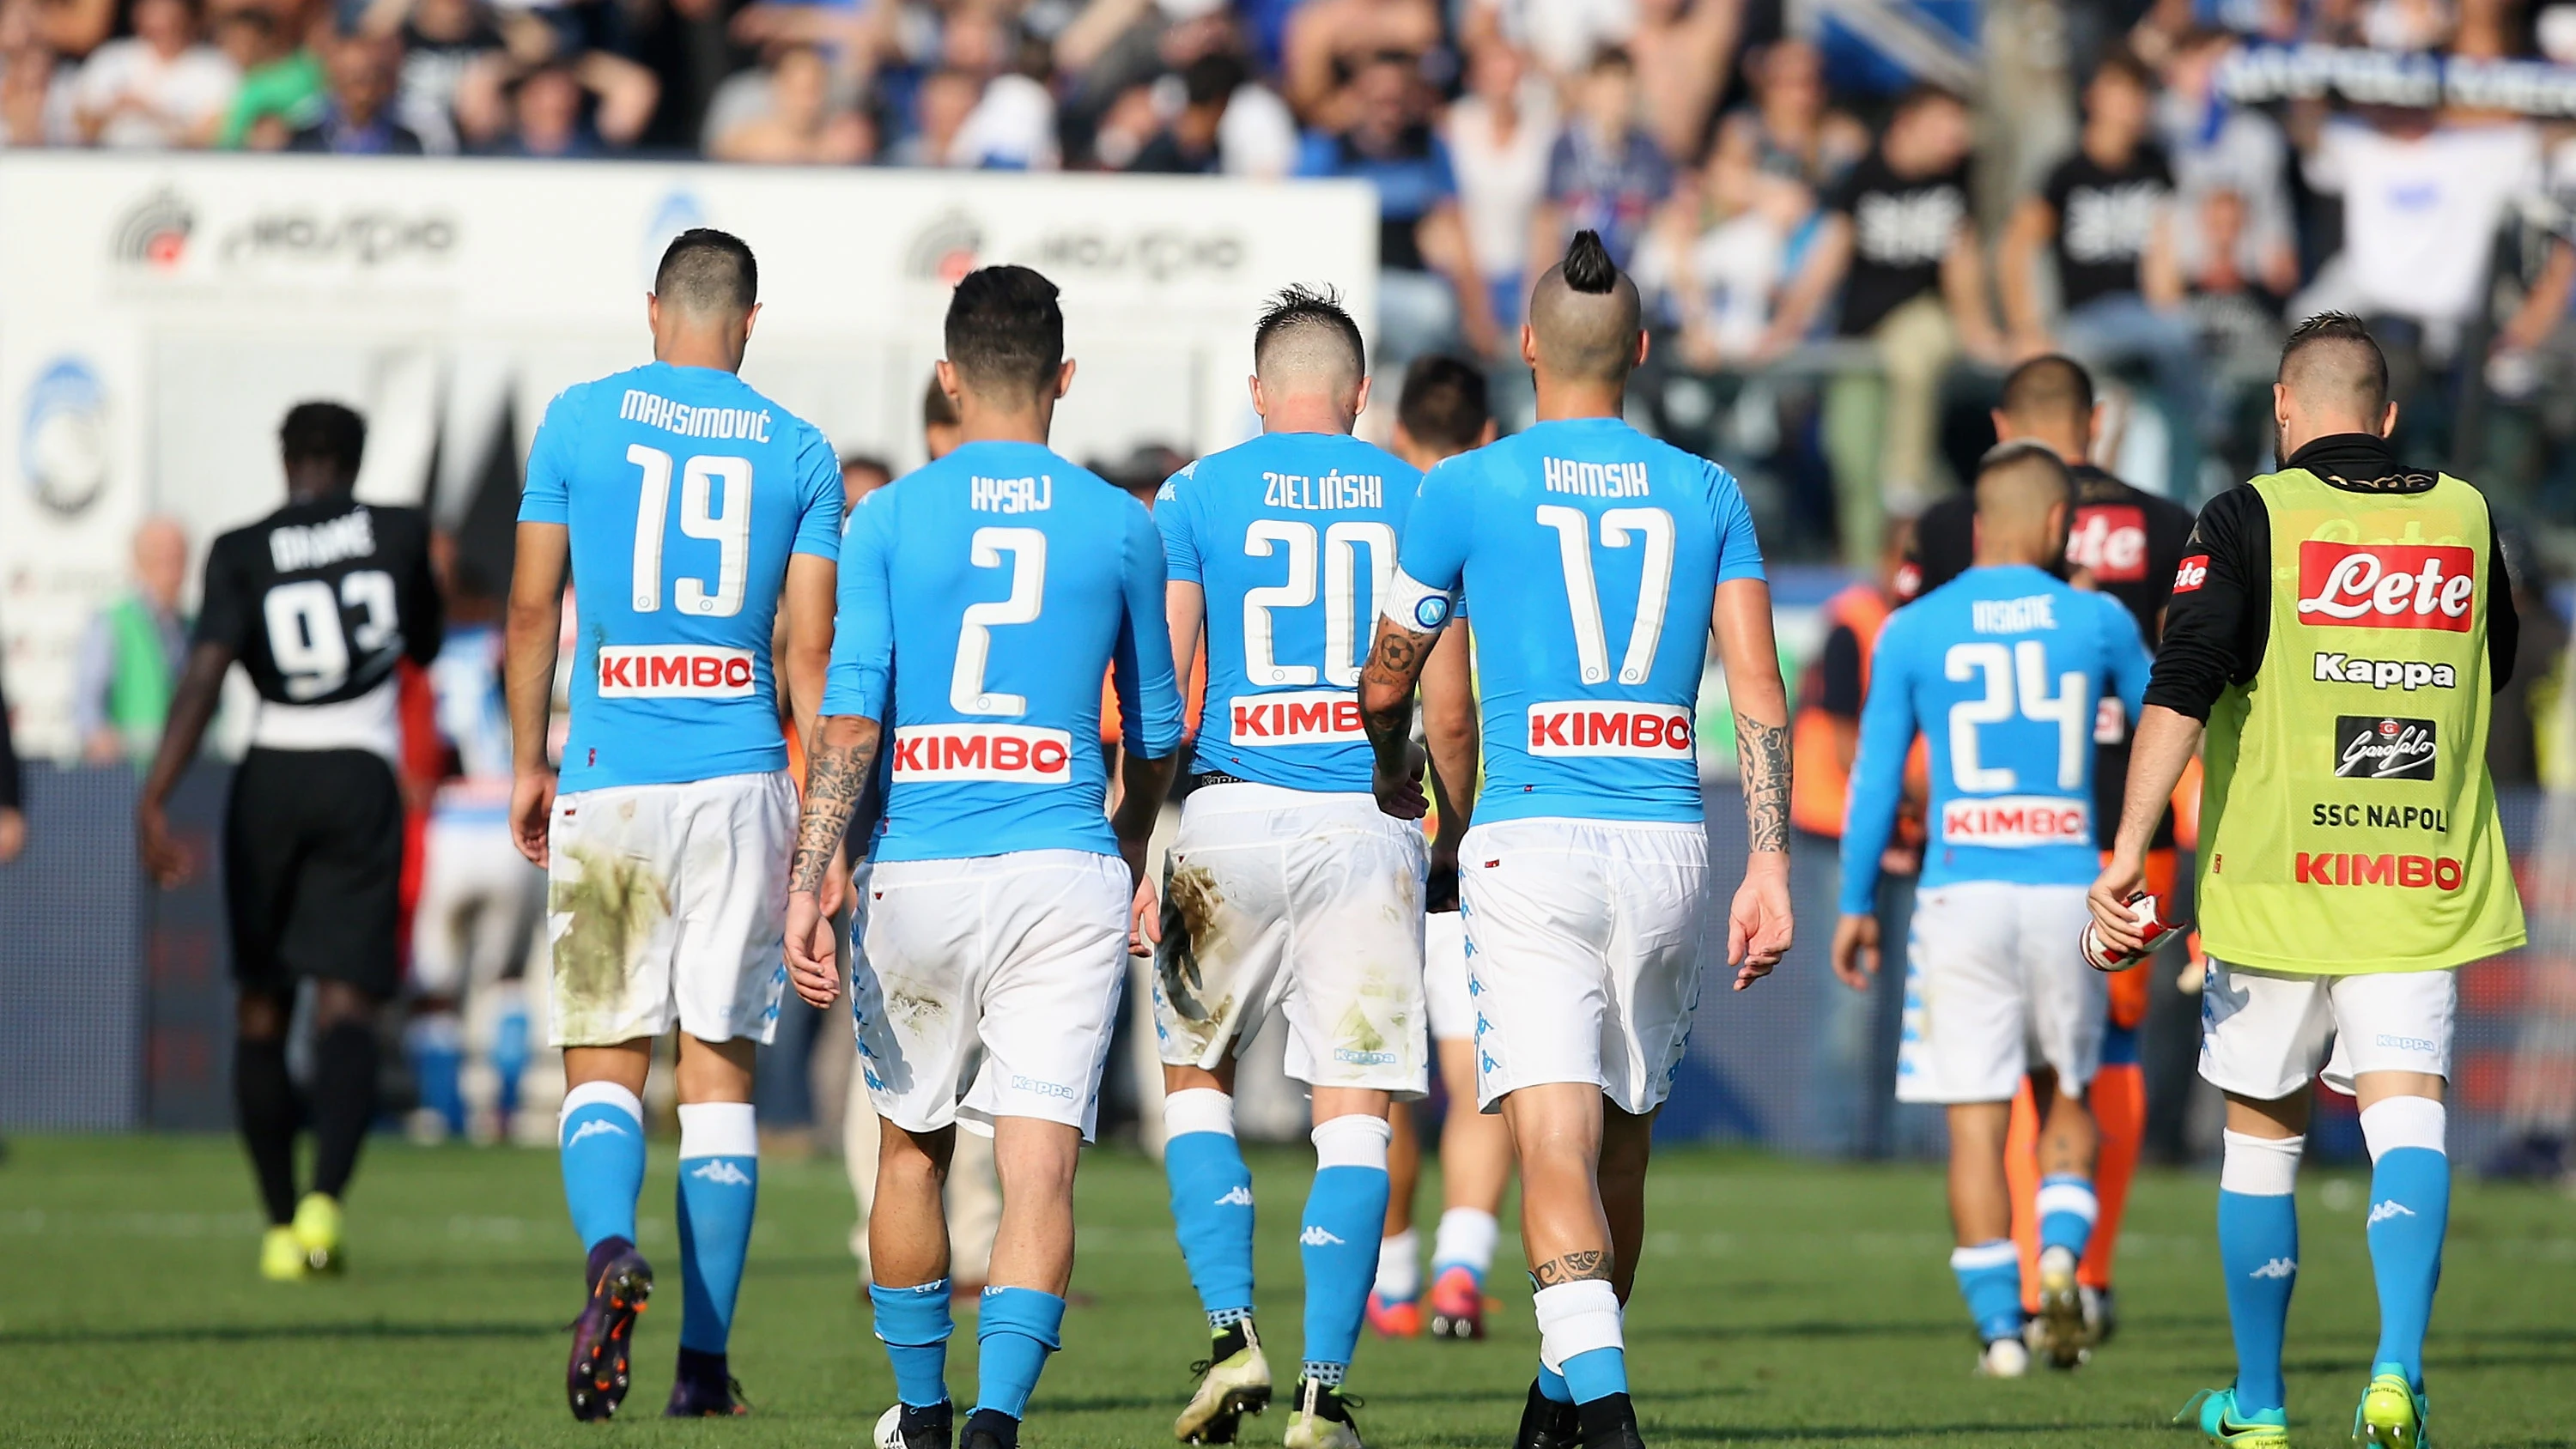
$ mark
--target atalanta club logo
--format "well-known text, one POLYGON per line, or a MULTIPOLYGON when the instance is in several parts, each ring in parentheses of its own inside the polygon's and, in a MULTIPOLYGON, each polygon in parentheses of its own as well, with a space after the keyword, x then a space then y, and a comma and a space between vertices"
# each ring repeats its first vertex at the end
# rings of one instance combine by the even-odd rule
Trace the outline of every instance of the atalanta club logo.
POLYGON ((114 256, 119 262, 168 270, 176 268, 183 259, 196 222, 193 208, 173 190, 164 187, 130 209, 118 223, 113 242, 114 256))
POLYGON ((984 242, 980 224, 964 211, 952 210, 933 219, 916 234, 906 250, 906 274, 952 287, 977 266, 984 242))
POLYGON ((2342 778, 2431 781, 2436 778, 2436 728, 2433 721, 2407 718, 2338 716, 2336 726, 2335 776, 2342 778))
POLYGON ((61 517, 76 517, 94 503, 106 487, 109 474, 110 437, 106 387, 99 373, 83 357, 66 356, 53 359, 31 384, 25 398, 20 439, 20 468, 33 497, 40 505, 61 517))

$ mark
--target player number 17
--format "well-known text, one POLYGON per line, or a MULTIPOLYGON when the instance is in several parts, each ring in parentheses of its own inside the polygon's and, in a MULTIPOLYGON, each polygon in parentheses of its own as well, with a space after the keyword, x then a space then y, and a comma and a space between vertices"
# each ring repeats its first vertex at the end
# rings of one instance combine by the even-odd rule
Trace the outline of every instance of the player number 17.
MULTIPOLYGON (((1662 508, 1622 508, 1605 510, 1599 517, 1600 543, 1606 548, 1624 548, 1634 539, 1642 539, 1643 553, 1635 611, 1617 679, 1624 685, 1643 684, 1651 673, 1664 624, 1674 563, 1675 527, 1671 514, 1662 508)), ((1536 510, 1537 522, 1556 531, 1582 682, 1590 686, 1609 680, 1607 641, 1593 559, 1590 522, 1583 510, 1563 505, 1540 505, 1536 510)))

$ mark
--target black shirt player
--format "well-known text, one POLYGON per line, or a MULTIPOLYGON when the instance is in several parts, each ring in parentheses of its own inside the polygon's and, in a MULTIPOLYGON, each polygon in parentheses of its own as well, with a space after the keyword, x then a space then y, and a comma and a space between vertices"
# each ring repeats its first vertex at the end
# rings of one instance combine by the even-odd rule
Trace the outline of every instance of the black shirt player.
POLYGON ((360 503, 352 495, 366 433, 358 414, 336 403, 305 402, 289 411, 279 433, 289 501, 265 519, 217 538, 208 553, 196 636, 137 809, 138 842, 149 872, 165 886, 186 878, 194 865, 163 817, 166 799, 196 752, 230 666, 241 663, 260 696, 249 749, 235 774, 223 834, 225 893, 239 998, 234 1079, 238 1116, 270 1221, 261 1271, 281 1279, 338 1267, 340 1202, 375 1107, 377 1011, 398 987, 397 922, 405 820, 393 763, 399 756, 396 667, 404 656, 425 665, 440 649, 442 621, 422 512, 360 503), (300 1203, 294 1189, 295 1093, 286 1067, 285 1038, 299 981, 312 977, 314 1182, 300 1203))

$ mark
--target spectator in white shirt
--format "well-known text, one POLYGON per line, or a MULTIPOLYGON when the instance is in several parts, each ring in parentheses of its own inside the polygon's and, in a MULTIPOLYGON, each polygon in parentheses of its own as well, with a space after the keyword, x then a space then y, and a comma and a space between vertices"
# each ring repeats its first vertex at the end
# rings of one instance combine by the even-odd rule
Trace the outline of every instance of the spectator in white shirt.
POLYGON ((91 144, 122 148, 169 148, 187 144, 206 122, 227 108, 239 83, 239 72, 221 52, 198 41, 194 0, 137 0, 132 13, 134 36, 101 45, 82 66, 74 90, 74 120, 81 139, 91 144))
POLYGON ((1487 280, 1498 325, 1518 323, 1527 289, 1526 266, 1534 218, 1545 191, 1550 157, 1560 128, 1551 89, 1543 79, 1531 75, 1523 53, 1498 36, 1480 43, 1469 62, 1468 92, 1452 105, 1442 126, 1457 181, 1468 246, 1479 274, 1487 280))

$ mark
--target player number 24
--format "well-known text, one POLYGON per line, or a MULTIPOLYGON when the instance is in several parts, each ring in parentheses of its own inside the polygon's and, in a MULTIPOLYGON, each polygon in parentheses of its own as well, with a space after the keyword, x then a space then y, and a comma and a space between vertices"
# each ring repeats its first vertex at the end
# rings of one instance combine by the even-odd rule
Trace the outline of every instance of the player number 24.
MULTIPOLYGON (((692 456, 681 469, 681 532, 719 544, 719 568, 712 593, 700 578, 683 576, 674 586, 675 605, 683 614, 705 617, 727 617, 739 614, 745 598, 749 559, 752 465, 748 459, 734 456, 692 456)), ((670 454, 636 443, 628 448, 627 461, 642 468, 632 570, 632 608, 639 613, 657 612, 662 606, 662 559, 674 461, 670 454)))
POLYGON ((1358 552, 1365 547, 1370 554, 1371 601, 1383 599, 1395 568, 1397 539, 1391 526, 1356 519, 1331 524, 1321 535, 1311 523, 1264 518, 1249 525, 1243 546, 1246 557, 1272 557, 1283 544, 1286 550, 1286 578, 1281 584, 1246 590, 1243 602, 1245 674, 1253 687, 1313 685, 1320 674, 1317 665, 1277 663, 1272 610, 1312 606, 1318 599, 1319 563, 1326 638, 1320 672, 1327 683, 1338 688, 1356 688, 1360 674, 1359 650, 1366 644, 1358 632, 1358 552))
POLYGON ((1960 643, 1949 648, 1945 658, 1945 677, 1959 683, 1983 674, 1984 695, 1954 705, 1949 720, 1952 772, 1958 790, 1981 794, 2015 789, 2020 782, 2013 767, 1981 765, 1977 726, 2010 720, 2014 715, 2058 727, 2057 787, 2071 791, 2080 785, 2092 722, 2085 698, 2085 675, 2076 671, 2063 672, 2055 678, 2056 692, 2051 694, 2046 647, 2036 640, 2021 640, 2008 649, 2000 642, 1960 643))

